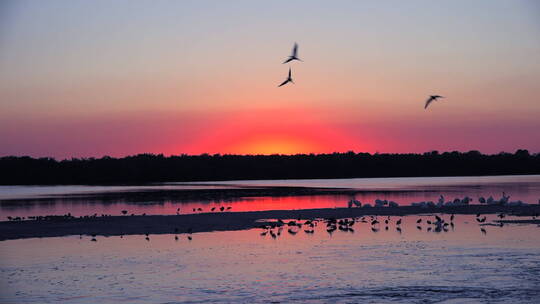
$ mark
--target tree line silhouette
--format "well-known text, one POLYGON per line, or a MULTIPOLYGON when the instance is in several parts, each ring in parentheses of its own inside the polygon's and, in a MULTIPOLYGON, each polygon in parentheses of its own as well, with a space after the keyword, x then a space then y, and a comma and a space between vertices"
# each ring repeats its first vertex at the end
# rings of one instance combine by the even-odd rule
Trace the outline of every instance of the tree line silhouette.
POLYGON ((358 177, 408 177, 431 176, 454 176, 536 174, 540 174, 540 153, 531 154, 526 150, 517 150, 514 154, 503 152, 491 155, 484 155, 477 151, 440 153, 435 151, 418 154, 376 154, 348 152, 344 153, 281 155, 185 155, 169 156, 149 154, 142 154, 120 158, 111 157, 58 160, 51 158, 38 158, 9 156, 0 158, 0 185, 29 184, 120 184, 183 181, 208 181, 258 179, 351 178, 358 177))

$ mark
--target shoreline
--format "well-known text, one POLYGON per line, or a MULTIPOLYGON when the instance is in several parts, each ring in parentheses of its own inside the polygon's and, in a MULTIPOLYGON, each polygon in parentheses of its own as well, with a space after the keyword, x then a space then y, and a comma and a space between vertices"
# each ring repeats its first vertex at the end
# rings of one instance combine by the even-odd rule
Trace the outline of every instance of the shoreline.
POLYGON ((540 205, 516 206, 476 205, 435 208, 425 208, 414 206, 405 206, 393 208, 385 207, 359 208, 338 208, 259 211, 241 212, 205 213, 195 214, 175 215, 119 216, 112 216, 89 218, 80 218, 44 220, 6 221, 0 223, 0 241, 30 238, 55 237, 74 235, 90 235, 111 236, 147 234, 181 234, 190 231, 194 233, 201 232, 244 230, 259 227, 265 223, 260 220, 271 219, 300 219, 304 220, 322 218, 347 218, 372 215, 383 216, 400 216, 424 214, 484 214, 503 213, 524 216, 530 216, 540 213, 540 205))

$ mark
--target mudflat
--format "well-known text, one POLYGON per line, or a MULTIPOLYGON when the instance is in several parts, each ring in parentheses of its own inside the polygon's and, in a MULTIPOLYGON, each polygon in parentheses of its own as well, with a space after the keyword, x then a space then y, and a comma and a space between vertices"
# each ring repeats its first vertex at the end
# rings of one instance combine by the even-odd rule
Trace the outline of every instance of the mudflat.
POLYGON ((55 237, 73 235, 98 235, 107 236, 141 234, 166 234, 250 229, 263 225, 265 219, 296 219, 339 218, 356 217, 369 215, 392 216, 400 216, 420 214, 442 213, 451 214, 478 214, 503 213, 524 216, 531 216, 540 213, 540 205, 514 206, 480 205, 468 205, 468 206, 433 208, 425 208, 414 206, 407 206, 391 208, 387 207, 355 208, 338 208, 316 209, 259 211, 249 212, 221 212, 179 215, 113 216, 78 218, 56 218, 49 220, 32 220, 0 222, 0 240, 43 237, 55 237))

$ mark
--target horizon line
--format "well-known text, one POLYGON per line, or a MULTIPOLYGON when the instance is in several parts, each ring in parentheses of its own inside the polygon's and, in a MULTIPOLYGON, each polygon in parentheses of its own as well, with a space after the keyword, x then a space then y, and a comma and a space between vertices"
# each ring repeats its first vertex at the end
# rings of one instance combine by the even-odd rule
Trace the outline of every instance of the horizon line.
POLYGON ((175 154, 153 153, 147 152, 132 154, 121 156, 112 156, 108 155, 81 157, 59 158, 48 156, 13 155, 8 155, 0 156, 0 160, 8 158, 20 158, 43 159, 53 159, 57 161, 72 160, 108 159, 119 159, 144 156, 164 157, 168 158, 175 157, 220 157, 225 156, 242 157, 265 156, 282 156, 286 157, 297 156, 313 156, 349 154, 362 155, 368 155, 372 156, 379 155, 439 155, 456 153, 463 154, 473 153, 485 156, 492 156, 504 154, 509 154, 513 155, 521 152, 532 156, 539 155, 540 152, 531 152, 527 149, 517 149, 513 152, 501 151, 497 153, 486 154, 476 150, 461 151, 457 150, 447 151, 432 150, 423 152, 376 152, 372 153, 368 152, 356 152, 352 150, 344 152, 337 151, 324 153, 304 153, 284 154, 280 153, 262 154, 247 154, 225 153, 207 153, 191 154, 185 153, 175 154))

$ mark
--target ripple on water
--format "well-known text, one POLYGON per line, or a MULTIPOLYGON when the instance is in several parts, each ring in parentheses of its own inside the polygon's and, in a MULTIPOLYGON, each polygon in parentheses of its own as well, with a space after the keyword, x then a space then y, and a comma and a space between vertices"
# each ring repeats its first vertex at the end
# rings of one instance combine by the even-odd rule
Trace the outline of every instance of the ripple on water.
POLYGON ((478 224, 464 216, 456 219, 456 232, 436 234, 414 230, 417 217, 404 217, 404 233, 386 232, 372 233, 367 225, 355 223, 356 234, 337 232, 330 236, 326 233, 324 225, 319 225, 314 235, 300 234, 295 236, 284 234, 276 240, 260 236, 260 230, 208 233, 197 234, 197 242, 175 242, 172 235, 156 235, 147 243, 142 236, 126 236, 122 238, 100 238, 99 242, 82 241, 77 237, 38 239, 0 242, 0 302, 5 303, 150 303, 266 303, 271 302, 340 303, 534 303, 540 296, 540 237, 537 226, 509 226, 491 231, 485 236, 477 232, 478 224))

